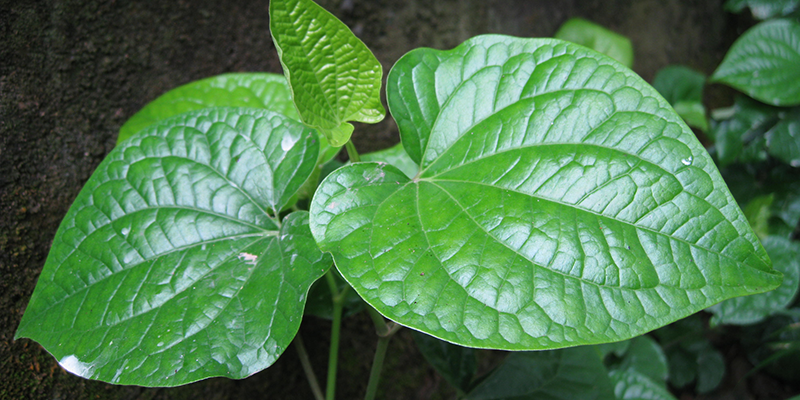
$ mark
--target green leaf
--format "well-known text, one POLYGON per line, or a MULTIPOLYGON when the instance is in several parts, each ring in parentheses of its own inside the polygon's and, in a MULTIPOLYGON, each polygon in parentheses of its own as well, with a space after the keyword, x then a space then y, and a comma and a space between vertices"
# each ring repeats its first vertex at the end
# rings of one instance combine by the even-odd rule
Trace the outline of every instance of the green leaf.
POLYGON ((634 370, 616 370, 609 373, 609 376, 614 387, 614 392, 617 400, 676 400, 668 390, 664 388, 663 384, 658 384, 649 377, 634 370))
POLYGON ((793 167, 800 167, 800 108, 794 108, 781 114, 781 120, 766 133, 767 141, 767 147, 769 154, 789 164, 793 167))
POLYGON ((769 316, 779 312, 789 306, 796 295, 800 284, 800 242, 793 241, 783 237, 770 236, 763 240, 763 244, 773 262, 774 267, 784 274, 784 280, 778 288, 770 292, 727 300, 708 309, 711 312, 715 314, 711 321, 711 325, 722 324, 746 325, 760 322, 769 316))
POLYGON ((424 357, 436 370, 440 374, 452 385, 463 392, 468 392, 472 379, 477 370, 477 363, 475 349, 455 345, 415 331, 412 332, 416 345, 424 357))
POLYGON ((621 370, 634 370, 648 377, 657 383, 663 383, 668 378, 668 364, 667 359, 660 345, 648 336, 641 336, 633 339, 618 368, 621 370))
POLYGON ((736 13, 740 13, 744 8, 749 7, 754 17, 758 19, 763 20, 775 17, 785 16, 790 14, 799 8, 800 1, 796 0, 728 0, 724 5, 725 10, 736 13))
POLYGON ((753 148, 757 151, 763 151, 765 142, 762 141, 766 132, 776 124, 781 109, 757 102, 745 96, 737 96, 732 109, 730 118, 712 124, 711 135, 714 139, 718 159, 721 165, 725 166, 737 161, 742 161, 742 154, 746 146, 753 148))
POLYGON ((346 25, 311 0, 270 0, 270 29, 296 105, 303 122, 321 131, 333 146, 342 146, 348 141, 354 128, 348 121, 376 123, 384 119, 385 111, 380 101, 382 67, 363 42, 354 35, 346 25))
POLYGON ((601 358, 605 359, 610 353, 617 357, 622 357, 626 353, 630 346, 632 339, 617 342, 605 343, 592 346, 600 353, 601 358))
POLYGON ((120 129, 118 144, 145 128, 181 113, 209 107, 254 107, 273 111, 294 119, 299 119, 291 98, 288 84, 283 76, 269 73, 230 73, 195 81, 171 90, 149 103, 126 122, 120 129))
POLYGON ((724 358, 720 352, 709 346, 699 352, 697 359, 697 380, 695 390, 700 393, 708 393, 717 388, 724 378, 726 367, 724 358))
POLYGON ((474 400, 504 399, 525 400, 586 400, 593 399, 602 400, 614 398, 614 392, 606 371, 596 352, 586 346, 561 350, 537 352, 516 352, 509 354, 505 361, 489 376, 467 395, 467 399, 474 400))
POLYGON ((797 83, 800 79, 800 42, 800 23, 790 19, 762 22, 744 33, 732 46, 721 64, 711 77, 711 81, 723 83, 733 87, 760 101, 777 106, 787 106, 800 104, 800 87, 797 83))
POLYGON ((723 182, 706 151, 662 97, 635 74, 609 58, 574 44, 551 39, 523 39, 491 35, 475 37, 450 52, 419 48, 400 59, 389 75, 388 100, 409 156, 421 162, 421 172, 412 180, 395 167, 374 163, 349 164, 326 177, 311 203, 311 230, 323 250, 331 252, 341 274, 369 304, 394 321, 459 345, 513 350, 544 349, 622 340, 644 333, 730 297, 769 290, 780 284, 781 275, 770 268, 767 256, 723 182))
POLYGON ((399 169, 410 178, 414 177, 419 171, 419 167, 408 155, 401 144, 398 144, 387 149, 361 155, 361 160, 364 161, 385 162, 399 169))
POLYGON ((653 83, 653 87, 673 106, 678 103, 684 101, 689 101, 702 102, 703 96, 703 90, 706 79, 705 75, 692 69, 678 65, 672 65, 660 69, 656 74, 653 83))
POLYGON ((214 376, 244 378, 271 365, 290 343, 299 327, 308 288, 331 266, 331 259, 318 250, 308 228, 308 213, 291 213, 280 225, 274 215, 309 175, 317 159, 316 133, 296 121, 268 111, 243 108, 213 108, 183 114, 146 129, 115 148, 98 167, 65 216, 16 335, 39 341, 69 372, 105 382, 146 386, 175 386, 214 376))
POLYGON ((724 358, 711 344, 705 336, 704 323, 697 314, 655 331, 655 333, 663 347, 669 363, 669 381, 673 387, 681 388, 695 381, 696 390, 706 392, 714 389, 721 381, 725 372, 724 358))
MULTIPOLYGON (((743 210, 751 226, 759 238, 762 240, 769 235, 769 220, 771 216, 771 208, 774 201, 774 195, 770 194, 770 195, 761 196, 751 200, 743 210)), ((774 265, 774 259, 770 257, 772 260, 774 265)))
POLYGON ((702 103, 698 101, 681 101, 673 105, 675 111, 689 126, 694 127, 703 132, 708 131, 709 127, 708 119, 706 117, 706 110, 702 103))
POLYGON ((587 20, 580 18, 571 18, 564 23, 554 35, 555 38, 572 42, 587 47, 604 54, 616 60, 627 67, 632 67, 633 63, 633 48, 630 40, 626 37, 587 20))

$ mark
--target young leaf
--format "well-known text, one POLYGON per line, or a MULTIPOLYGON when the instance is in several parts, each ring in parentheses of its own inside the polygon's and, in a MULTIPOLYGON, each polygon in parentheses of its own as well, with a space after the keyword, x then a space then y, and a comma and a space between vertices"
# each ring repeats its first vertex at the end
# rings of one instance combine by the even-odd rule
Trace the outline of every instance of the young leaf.
POLYGON ((577 347, 568 349, 538 352, 516 352, 509 354, 505 361, 488 377, 467 395, 467 399, 474 400, 506 399, 529 400, 545 399, 554 400, 602 400, 614 398, 614 393, 606 370, 598 356, 590 347, 577 347))
POLYGON ((392 113, 398 120, 405 149, 422 167, 413 180, 394 167, 375 163, 350 164, 329 175, 321 184, 311 204, 311 230, 323 250, 331 252, 341 274, 369 304, 394 321, 459 345, 513 350, 542 349, 624 340, 684 317, 730 297, 769 290, 780 284, 780 274, 771 269, 767 256, 701 144, 661 96, 633 72, 605 56, 573 44, 553 39, 524 39, 493 35, 475 37, 449 52, 418 48, 400 59, 389 75, 388 98, 392 113))
POLYGON ((581 18, 571 18, 563 24, 555 34, 554 37, 558 39, 565 40, 587 47, 604 54, 616 60, 627 67, 632 67, 633 63, 633 48, 630 39, 624 36, 607 29, 604 27, 581 18))
POLYGON ((298 330, 308 289, 330 266, 330 257, 320 252, 310 235, 307 212, 292 213, 279 225, 276 212, 309 175, 317 159, 316 133, 298 122, 272 112, 242 108, 215 108, 183 114, 146 129, 115 148, 100 165, 80 193, 61 224, 31 300, 15 336, 36 339, 72 374, 113 383, 146 386, 175 386, 214 376, 243 378, 271 365, 289 344, 298 330))
POLYGON ((691 101, 702 102, 703 96, 703 89, 707 78, 701 73, 686 67, 678 65, 671 65, 663 68, 657 72, 653 82, 653 86, 670 104, 674 104, 684 101, 691 101))
POLYGON ((667 359, 660 345, 654 340, 648 336, 642 336, 632 339, 631 344, 618 367, 621 370, 634 370, 648 377, 654 382, 659 383, 663 386, 668 376, 668 364, 667 359))
POLYGON ((790 19, 784 19, 760 23, 743 34, 733 45, 718 68, 711 77, 711 81, 727 84, 762 102, 778 106, 788 106, 800 104, 800 70, 800 23, 790 19))
POLYGON ((286 79, 280 75, 268 73, 230 73, 195 81, 171 90, 149 103, 126 122, 120 129, 117 143, 119 144, 139 131, 163 120, 185 112, 210 107, 253 107, 273 111, 294 119, 300 120, 293 104, 286 79))
POLYGON ((292 95, 303 122, 321 131, 333 146, 342 146, 348 141, 354 128, 348 121, 376 123, 384 119, 385 111, 380 101, 382 69, 380 64, 364 43, 353 34, 345 24, 311 0, 270 0, 270 29, 287 79, 291 88, 292 95))
POLYGON ((774 314, 786 308, 792 301, 797 293, 800 282, 800 242, 793 241, 783 237, 770 236, 764 239, 763 244, 773 262, 774 267, 784 274, 784 280, 778 288, 770 292, 727 300, 708 309, 711 312, 715 314, 711 321, 711 325, 724 324, 744 325, 757 323, 774 314))
POLYGON ((460 346, 449 343, 419 332, 413 331, 412 334, 417 347, 424 357, 436 370, 440 374, 452 385, 463 392, 468 392, 471 382, 477 370, 477 361, 474 349, 460 346))
POLYGON ((609 376, 614 387, 614 393, 617 400, 677 400, 662 384, 658 384, 649 377, 638 372, 635 370, 625 369, 623 370, 616 370, 609 373, 609 376))

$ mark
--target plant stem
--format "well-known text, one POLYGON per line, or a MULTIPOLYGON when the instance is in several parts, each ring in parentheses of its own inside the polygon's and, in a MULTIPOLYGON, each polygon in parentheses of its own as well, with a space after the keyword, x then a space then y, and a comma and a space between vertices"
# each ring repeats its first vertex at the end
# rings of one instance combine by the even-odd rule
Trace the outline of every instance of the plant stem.
POLYGON ((350 162, 358 162, 360 161, 360 157, 352 141, 353 140, 348 140, 348 141, 345 146, 347 151, 350 162))
POLYGON ((312 367, 305 347, 301 336, 298 332, 293 341, 305 373, 314 396, 315 400, 325 400, 324 396, 312 367))
POLYGON ((366 392, 365 396, 365 400, 374 400, 377 392, 377 389, 389 342, 391 338, 402 326, 393 322, 387 324, 382 315, 369 305, 366 305, 368 313, 375 324, 377 334, 379 335, 379 339, 374 357, 366 392))
POLYGON ((326 386, 326 400, 335 400, 336 381, 338 362, 338 355, 340 336, 342 313, 346 291, 347 288, 339 292, 332 272, 329 270, 326 274, 326 280, 329 285, 331 293, 333 306, 331 336, 329 357, 328 372, 326 386))

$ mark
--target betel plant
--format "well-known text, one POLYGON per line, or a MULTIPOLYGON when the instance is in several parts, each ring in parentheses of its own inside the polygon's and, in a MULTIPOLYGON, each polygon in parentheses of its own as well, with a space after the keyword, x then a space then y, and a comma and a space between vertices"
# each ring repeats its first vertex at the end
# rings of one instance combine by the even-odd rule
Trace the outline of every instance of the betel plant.
MULTIPOLYGON (((387 77, 387 102, 401 134, 402 146, 364 157, 378 162, 362 162, 350 139, 353 121, 376 123, 386 114, 380 102, 381 66, 368 49, 336 18, 309 0, 270 1, 270 25, 286 79, 267 74, 226 75, 183 86, 151 103, 122 128, 120 142, 91 177, 62 222, 33 295, 15 336, 38 340, 67 370, 84 377, 119 384, 175 386, 214 376, 243 378, 271 365, 296 336, 311 285, 324 276, 333 299, 333 322, 327 398, 334 396, 339 327, 345 295, 352 290, 363 300, 381 335, 367 397, 373 397, 388 337, 401 325, 467 347, 513 350, 546 350, 629 339, 732 297, 769 291, 782 281, 703 147, 667 102, 635 73, 605 55, 556 39, 526 39, 495 35, 478 36, 449 51, 417 49, 400 58, 387 77), (344 144, 352 161, 318 182, 323 164, 344 144)), ((586 387, 598 389, 580 368, 588 368, 586 353, 576 349, 565 352, 516 353, 506 370, 520 374, 520 365, 570 365, 586 387)), ((467 395, 472 398, 495 398, 497 388, 481 384, 467 395)), ((521 390, 535 390, 536 380, 521 390)))

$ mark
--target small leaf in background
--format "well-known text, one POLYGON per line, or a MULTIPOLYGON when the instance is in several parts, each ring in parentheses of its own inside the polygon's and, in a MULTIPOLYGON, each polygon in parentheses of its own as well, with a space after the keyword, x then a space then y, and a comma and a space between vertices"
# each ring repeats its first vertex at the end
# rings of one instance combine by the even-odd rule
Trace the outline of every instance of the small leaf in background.
POLYGON ((721 64, 711 77, 710 81, 723 83, 733 87, 764 103, 779 106, 790 106, 800 104, 800 57, 800 23, 791 19, 783 19, 763 22, 748 30, 734 42, 721 64))
POLYGON ((149 103, 132 117, 121 127, 117 143, 120 143, 139 131, 163 120, 185 112, 211 107, 249 107, 265 109, 299 120, 286 79, 282 75, 267 73, 230 73, 195 81, 171 90, 149 103))
POLYGON ((626 353, 630 346, 633 339, 630 339, 617 342, 605 343, 591 346, 597 350, 601 357, 601 359, 605 359, 608 355, 612 354, 617 357, 622 357, 626 353))
POLYGON ((798 382, 800 378, 800 308, 791 308, 781 315, 776 315, 759 324, 743 327, 742 343, 745 347, 749 359, 756 369, 765 371, 772 375, 788 382, 798 382))
POLYGON ((748 165, 738 165, 728 167, 722 170, 723 176, 736 199, 743 208, 759 197, 772 195, 773 199, 770 209, 770 215, 768 231, 770 236, 782 236, 790 239, 793 232, 800 222, 800 176, 796 169, 785 164, 779 164, 771 167, 768 173, 764 175, 761 171, 752 168, 748 165))
POLYGON ((387 99, 409 156, 421 165, 414 179, 389 164, 364 162, 347 165, 330 174, 320 185, 311 204, 312 231, 322 250, 332 252, 338 270, 366 302, 391 320, 463 346, 515 350, 546 349, 617 341, 637 336, 729 298, 773 289, 782 277, 769 266, 768 257, 728 190, 704 147, 663 98, 633 72, 608 57, 572 43, 553 39, 525 39, 486 34, 469 40, 452 50, 416 49, 400 59, 389 74, 387 99))
POLYGON ((633 48, 630 39, 613 31, 609 30, 602 26, 581 18, 571 18, 564 23, 554 35, 556 39, 566 40, 592 49, 610 57, 629 68, 633 66, 633 48))
POLYGON ((413 330, 412 334, 417 347, 424 357, 436 370, 441 375, 452 385, 463 393, 469 391, 472 380, 476 372, 477 368, 476 350, 471 348, 463 347, 446 342, 425 334, 413 330))
POLYGON ((559 350, 534 352, 511 352, 502 364, 466 396, 470 400, 510 399, 521 400, 605 400, 614 398, 614 391, 606 370, 596 352, 591 347, 577 347, 559 350))
POLYGON ((308 228, 308 212, 294 212, 278 222, 277 213, 313 170, 319 153, 315 132, 294 120, 272 112, 249 108, 207 108, 170 118, 140 132, 116 147, 103 161, 81 191, 60 226, 33 295, 15 336, 35 339, 69 371, 83 377, 118 384, 146 386, 176 386, 215 376, 244 378, 271 365, 291 342, 299 328, 308 289, 331 265, 331 259, 317 248, 308 228))
POLYGON ((409 178, 413 178, 419 171, 419 166, 408 156, 401 143, 386 149, 361 155, 361 160, 365 161, 384 162, 397 168, 406 174, 409 178))
POLYGON ((342 146, 348 141, 354 128, 348 121, 376 123, 384 119, 385 111, 380 101, 382 70, 380 63, 362 41, 355 36, 345 24, 311 0, 270 0, 270 30, 293 95, 294 102, 303 121, 323 133, 332 146, 342 146))
POLYGON ((614 387, 614 393, 617 400, 676 400, 674 396, 661 384, 657 383, 647 376, 634 370, 626 369, 610 371, 609 376, 614 387))
POLYGON ((668 364, 667 359, 660 345, 650 337, 646 336, 640 336, 631 340, 631 345, 616 368, 622 370, 634 370, 648 377, 654 382, 659 383, 663 385, 668 376, 668 364))
POLYGON ((675 104, 682 101, 691 101, 702 102, 703 98, 703 91, 706 80, 705 75, 692 69, 678 65, 672 65, 662 68, 657 72, 653 81, 653 87, 671 104, 675 104))
POLYGON ((699 129, 704 132, 708 131, 709 126, 705 108, 702 103, 704 86, 707 78, 701 73, 686 67, 676 65, 664 67, 657 72, 653 82, 653 87, 661 93, 688 125, 699 129))
POLYGON ((681 388, 695 382, 695 390, 704 393, 709 392, 718 386, 725 374, 725 367, 724 358, 711 344, 705 336, 704 324, 699 315, 693 315, 655 331, 669 364, 669 376, 668 380, 673 387, 681 388))
POLYGON ((793 167, 800 168, 800 108, 793 108, 781 113, 778 117, 782 119, 766 133, 767 142, 766 143, 769 154, 787 163, 793 167))
POLYGON ((772 291, 755 295, 730 299, 713 306, 707 309, 715 315, 711 321, 711 325, 726 324, 745 325, 759 323, 769 316, 780 312, 790 305, 797 293, 800 282, 800 242, 790 240, 784 237, 772 236, 765 238, 762 242, 772 261, 775 268, 784 274, 784 280, 778 288, 772 291))
POLYGON ((787 16, 800 8, 800 0, 728 0, 724 6, 725 10, 735 13, 739 13, 746 8, 750 8, 752 15, 757 19, 763 20, 776 17, 787 16))
POLYGON ((762 241, 769 235, 769 224, 771 216, 771 210, 775 195, 771 194, 770 195, 760 196, 752 200, 744 207, 743 211, 750 224, 754 231, 762 241))
POLYGON ((734 105, 730 110, 730 117, 719 121, 715 120, 711 127, 711 135, 715 142, 717 158, 721 166, 727 166, 737 161, 741 162, 754 161, 766 158, 766 146, 765 134, 779 121, 779 114, 782 109, 766 105, 741 95, 735 98, 734 105), (756 153, 748 157, 743 156, 746 147, 750 149, 749 153, 756 153), (759 152, 763 153, 763 157, 757 155, 759 152))

